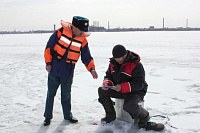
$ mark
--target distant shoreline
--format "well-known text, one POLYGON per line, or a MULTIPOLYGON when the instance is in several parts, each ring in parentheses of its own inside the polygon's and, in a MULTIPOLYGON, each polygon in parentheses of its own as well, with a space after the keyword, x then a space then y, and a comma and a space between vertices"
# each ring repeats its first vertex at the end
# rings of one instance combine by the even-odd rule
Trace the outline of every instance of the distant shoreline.
MULTIPOLYGON (((133 31, 131 32, 140 31, 200 31, 200 28, 121 28, 107 29, 100 27, 93 27, 88 31, 91 32, 129 32, 133 31)), ((0 34, 30 34, 45 33, 52 33, 55 31, 53 30, 34 30, 30 31, 0 31, 0 34)))

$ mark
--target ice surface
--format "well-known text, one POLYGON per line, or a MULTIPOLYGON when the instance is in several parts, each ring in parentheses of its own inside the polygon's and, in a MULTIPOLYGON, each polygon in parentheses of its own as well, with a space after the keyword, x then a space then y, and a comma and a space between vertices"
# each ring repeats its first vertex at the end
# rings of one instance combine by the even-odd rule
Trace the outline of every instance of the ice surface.
MULTIPOLYGON (((74 81, 72 88, 72 113, 80 121, 76 124, 71 124, 67 121, 63 119, 62 111, 60 101, 60 88, 55 98, 54 109, 54 117, 50 126, 46 127, 43 126, 43 115, 45 103, 47 87, 47 71, 46 73, 43 53, 47 42, 51 34, 37 34, 5 35, 0 35, 0 108, 0 132, 3 133, 61 133, 134 133, 146 133, 146 131, 142 129, 139 130, 132 124, 117 120, 114 124, 105 126, 93 125, 94 122, 99 123, 101 118, 104 117, 104 110, 97 100, 98 96, 97 92, 98 86, 101 86, 103 77, 108 66, 109 57, 111 57, 111 52, 114 45, 118 44, 122 44, 127 48, 139 54, 142 62, 146 71, 146 79, 149 85, 148 92, 145 98, 145 108, 149 111, 151 115, 160 115, 169 116, 169 120, 163 133, 200 133, 200 82, 199 78, 200 72, 200 32, 191 32, 106 32, 92 33, 88 39, 91 52, 94 59, 99 78, 95 81, 79 59, 76 67, 74 81)), ((166 119, 156 118, 151 118, 156 121, 166 122, 166 119)), ((155 133, 152 131, 148 131, 148 133, 155 133)))

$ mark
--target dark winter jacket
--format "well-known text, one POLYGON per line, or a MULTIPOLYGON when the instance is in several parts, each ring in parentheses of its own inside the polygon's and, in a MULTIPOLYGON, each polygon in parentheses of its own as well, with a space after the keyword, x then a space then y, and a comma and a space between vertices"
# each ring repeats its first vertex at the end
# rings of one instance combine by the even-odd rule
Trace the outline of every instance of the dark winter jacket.
POLYGON ((142 64, 141 64, 139 55, 133 52, 131 52, 127 50, 127 56, 125 59, 123 64, 121 64, 121 65, 116 62, 115 59, 111 58, 108 70, 106 72, 106 77, 105 75, 103 84, 107 84, 110 86, 114 86, 118 84, 120 84, 122 89, 121 93, 137 93, 142 96, 143 96, 146 94, 148 85, 147 84, 145 80, 145 72, 142 64))

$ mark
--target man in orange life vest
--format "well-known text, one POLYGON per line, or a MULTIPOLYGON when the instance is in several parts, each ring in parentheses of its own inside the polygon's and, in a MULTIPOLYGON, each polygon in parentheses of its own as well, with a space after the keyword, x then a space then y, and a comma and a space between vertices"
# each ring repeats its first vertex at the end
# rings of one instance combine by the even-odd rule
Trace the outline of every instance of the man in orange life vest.
POLYGON ((45 118, 44 125, 45 126, 49 125, 53 117, 52 113, 53 109, 54 99, 59 85, 61 85, 61 102, 63 111, 64 119, 68 120, 72 123, 78 122, 77 118, 74 118, 71 112, 71 87, 74 73, 75 65, 81 55, 81 60, 93 77, 94 79, 98 78, 97 72, 95 70, 95 65, 89 49, 88 44, 86 37, 90 36, 86 32, 88 31, 89 23, 89 19, 79 16, 73 16, 72 24, 68 22, 61 21, 62 27, 53 33, 48 42, 44 54, 46 66, 46 70, 48 71, 48 89, 46 101, 46 105, 44 115, 45 118))

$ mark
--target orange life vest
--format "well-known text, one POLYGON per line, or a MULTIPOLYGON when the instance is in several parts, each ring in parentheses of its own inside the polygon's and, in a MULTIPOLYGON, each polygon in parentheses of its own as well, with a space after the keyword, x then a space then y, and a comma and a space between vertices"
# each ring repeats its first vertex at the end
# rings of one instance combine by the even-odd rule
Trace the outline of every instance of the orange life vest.
POLYGON ((66 23, 68 22, 61 21, 61 24, 63 28, 63 30, 61 34, 61 36, 58 41, 55 45, 53 49, 54 49, 54 53, 58 59, 64 58, 65 60, 66 58, 66 62, 75 64, 78 60, 80 56, 80 52, 81 47, 83 47, 88 43, 85 37, 87 36, 75 37, 73 39, 72 34, 72 28, 71 30, 72 24, 70 23, 66 23), (64 56, 67 51, 68 53, 66 57, 64 57, 64 56))

